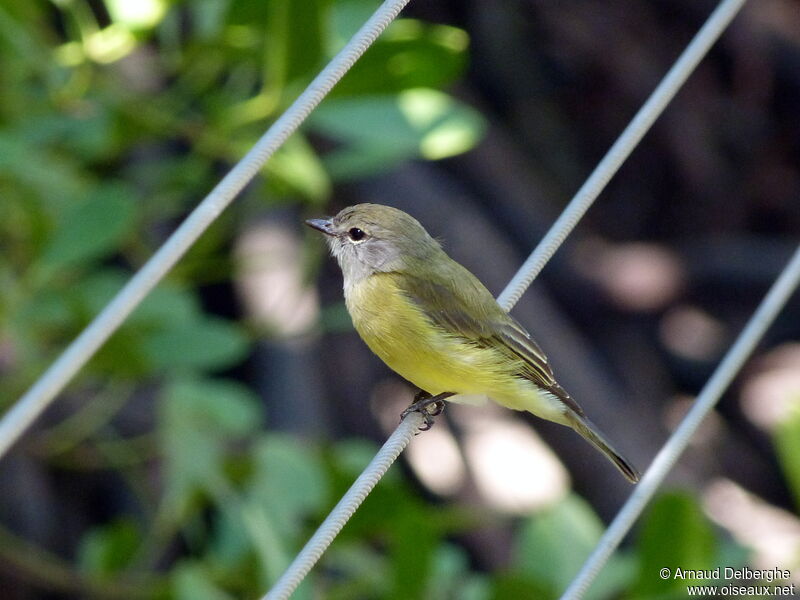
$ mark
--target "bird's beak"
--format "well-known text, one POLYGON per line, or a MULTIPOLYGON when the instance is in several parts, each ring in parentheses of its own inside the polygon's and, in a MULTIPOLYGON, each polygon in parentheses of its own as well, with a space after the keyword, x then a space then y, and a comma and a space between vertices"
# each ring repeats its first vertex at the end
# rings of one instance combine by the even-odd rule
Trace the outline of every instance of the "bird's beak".
POLYGON ((332 218, 325 219, 310 219, 305 221, 305 224, 312 228, 317 230, 329 236, 335 235, 333 228, 332 218))

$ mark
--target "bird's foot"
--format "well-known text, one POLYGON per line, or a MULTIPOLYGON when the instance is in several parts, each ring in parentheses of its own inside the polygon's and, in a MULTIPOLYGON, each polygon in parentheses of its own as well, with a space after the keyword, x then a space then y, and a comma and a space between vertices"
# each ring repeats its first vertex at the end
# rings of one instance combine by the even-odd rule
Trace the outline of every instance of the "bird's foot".
POLYGON ((419 412, 423 417, 423 423, 420 427, 420 431, 427 431, 434 425, 434 418, 443 412, 445 407, 444 400, 454 394, 449 392, 445 392, 434 396, 424 391, 420 390, 415 396, 413 403, 401 413, 401 422, 410 414, 414 412, 419 412))

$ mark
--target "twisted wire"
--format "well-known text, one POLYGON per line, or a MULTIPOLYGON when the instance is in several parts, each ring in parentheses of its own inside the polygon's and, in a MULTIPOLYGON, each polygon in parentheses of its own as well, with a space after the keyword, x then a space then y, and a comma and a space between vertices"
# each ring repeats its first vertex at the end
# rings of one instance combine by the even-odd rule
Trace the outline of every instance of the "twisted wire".
POLYGON ((662 448, 627 501, 609 526, 578 574, 560 600, 577 600, 582 597, 599 571, 609 558, 653 496, 707 414, 712 409, 797 287, 800 282, 800 246, 750 319, 748 323, 704 387, 690 410, 662 448))

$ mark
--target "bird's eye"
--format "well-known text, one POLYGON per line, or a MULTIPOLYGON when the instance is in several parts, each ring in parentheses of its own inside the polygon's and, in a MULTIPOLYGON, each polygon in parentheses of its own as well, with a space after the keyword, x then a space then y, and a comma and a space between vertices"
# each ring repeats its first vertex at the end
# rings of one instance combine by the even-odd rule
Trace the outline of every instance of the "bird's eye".
POLYGON ((351 228, 348 232, 350 239, 354 241, 359 241, 363 240, 366 235, 364 231, 358 228, 351 228))

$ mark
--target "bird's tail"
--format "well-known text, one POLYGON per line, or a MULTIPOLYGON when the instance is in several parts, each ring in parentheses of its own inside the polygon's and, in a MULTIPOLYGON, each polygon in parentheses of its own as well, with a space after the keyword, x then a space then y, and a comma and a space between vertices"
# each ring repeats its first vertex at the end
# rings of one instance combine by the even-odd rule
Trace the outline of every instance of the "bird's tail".
POLYGON ((618 453, 605 437, 591 421, 584 416, 578 414, 571 410, 567 410, 566 417, 568 421, 568 425, 572 428, 604 454, 622 473, 631 483, 635 483, 639 481, 640 476, 637 470, 623 457, 618 453))

